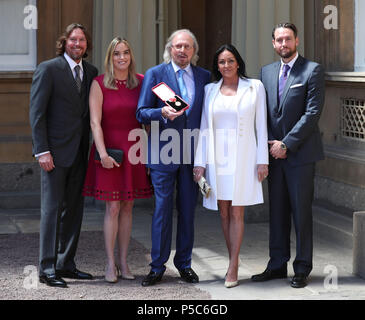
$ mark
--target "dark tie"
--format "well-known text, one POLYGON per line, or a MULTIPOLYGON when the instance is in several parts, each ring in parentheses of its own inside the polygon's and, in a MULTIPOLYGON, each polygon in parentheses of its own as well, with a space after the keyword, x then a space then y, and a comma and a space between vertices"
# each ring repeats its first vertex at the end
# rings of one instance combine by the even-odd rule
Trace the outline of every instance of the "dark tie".
POLYGON ((290 70, 290 66, 286 64, 284 64, 282 74, 279 79, 279 92, 278 90, 279 97, 279 103, 281 98, 281 97, 284 90, 287 79, 289 68, 290 70))
POLYGON ((186 70, 180 69, 178 71, 178 83, 181 95, 181 96, 185 102, 189 103, 188 98, 188 94, 186 86, 183 77, 183 75, 185 71, 186 70))
POLYGON ((77 88, 79 93, 81 92, 81 87, 82 83, 80 75, 80 67, 78 64, 77 67, 76 65, 74 69, 76 73, 76 75, 75 80, 77 88))

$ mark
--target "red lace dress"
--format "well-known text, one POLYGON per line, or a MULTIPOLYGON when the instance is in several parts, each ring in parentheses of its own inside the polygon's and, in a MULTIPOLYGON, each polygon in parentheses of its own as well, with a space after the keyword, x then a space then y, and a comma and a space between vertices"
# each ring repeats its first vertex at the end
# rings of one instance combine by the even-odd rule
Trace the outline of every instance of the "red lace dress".
POLYGON ((114 90, 105 88, 103 83, 104 75, 94 78, 99 84, 103 94, 102 117, 101 125, 104 137, 105 148, 122 149, 124 153, 122 164, 118 167, 107 169, 103 168, 101 164, 94 161, 94 156, 96 149, 94 142, 93 144, 90 153, 87 171, 83 191, 83 195, 93 197, 99 200, 113 201, 132 200, 138 198, 147 198, 152 196, 152 186, 149 178, 147 174, 145 165, 139 162, 138 164, 131 164, 128 158, 128 152, 130 148, 137 141, 128 141, 129 132, 134 129, 141 127, 135 116, 141 86, 143 79, 143 75, 136 74, 140 82, 138 86, 131 90, 125 87, 125 83, 117 82, 118 90, 114 90))

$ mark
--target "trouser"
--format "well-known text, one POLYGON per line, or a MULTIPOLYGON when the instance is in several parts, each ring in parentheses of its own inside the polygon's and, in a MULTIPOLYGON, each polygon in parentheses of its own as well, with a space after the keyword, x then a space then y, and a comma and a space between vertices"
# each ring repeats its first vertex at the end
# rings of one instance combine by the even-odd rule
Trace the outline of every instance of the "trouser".
POLYGON ((192 169, 192 165, 182 165, 175 171, 171 172, 167 172, 151 169, 151 178, 154 189, 155 197, 155 208, 152 220, 152 244, 151 255, 152 261, 150 265, 153 272, 164 272, 166 268, 164 265, 169 258, 171 249, 173 214, 173 200, 175 185, 176 182, 176 206, 178 214, 177 219, 176 246, 176 253, 174 259, 174 265, 179 270, 191 267, 191 260, 194 238, 194 214, 198 192, 197 184, 193 180, 192 169))
POLYGON ((74 270, 76 267, 74 260, 78 243, 82 223, 84 199, 82 195, 82 190, 86 171, 85 162, 80 151, 71 167, 62 167, 56 166, 51 172, 47 172, 41 169, 41 206, 40 239, 39 274, 54 274, 56 270, 74 270))

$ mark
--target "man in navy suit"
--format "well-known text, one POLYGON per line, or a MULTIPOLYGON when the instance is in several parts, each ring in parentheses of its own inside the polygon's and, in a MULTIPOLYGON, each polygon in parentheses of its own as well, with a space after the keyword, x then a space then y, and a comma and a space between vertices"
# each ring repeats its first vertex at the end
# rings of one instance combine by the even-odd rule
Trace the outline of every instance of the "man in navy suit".
POLYGON ((166 268, 165 264, 170 256, 172 235, 173 203, 174 190, 176 185, 177 230, 176 243, 176 253, 174 257, 174 263, 184 281, 192 283, 196 283, 200 280, 191 267, 191 259, 194 237, 194 214, 197 198, 198 188, 193 179, 193 162, 194 150, 193 137, 187 138, 184 132, 200 128, 200 124, 204 91, 204 86, 210 81, 210 72, 195 65, 198 59, 198 44, 194 35, 188 29, 181 29, 174 32, 169 38, 165 47, 164 60, 165 62, 148 70, 145 75, 137 108, 136 115, 139 122, 151 126, 151 131, 148 138, 148 164, 155 195, 155 208, 152 220, 152 227, 151 272, 142 280, 142 286, 150 286, 160 281, 166 268), (161 82, 166 83, 172 90, 189 104, 189 108, 185 111, 178 111, 167 105, 154 94, 151 89, 161 82))
POLYGON ((299 42, 297 34, 297 29, 292 23, 282 23, 275 27, 272 34, 274 49, 282 60, 263 67, 261 71, 261 79, 266 89, 267 95, 268 121, 268 129, 270 149, 270 160, 268 184, 269 188, 270 228, 270 259, 265 271, 252 277, 252 281, 263 281, 287 277, 287 263, 290 258, 290 241, 291 219, 292 213, 296 234, 296 255, 293 265, 295 275, 291 281, 291 286, 295 288, 301 288, 307 285, 307 278, 312 269, 313 238, 312 233, 312 205, 314 189, 315 162, 323 159, 324 155, 318 123, 324 103, 324 71, 321 65, 306 59, 298 54, 297 49, 299 42))

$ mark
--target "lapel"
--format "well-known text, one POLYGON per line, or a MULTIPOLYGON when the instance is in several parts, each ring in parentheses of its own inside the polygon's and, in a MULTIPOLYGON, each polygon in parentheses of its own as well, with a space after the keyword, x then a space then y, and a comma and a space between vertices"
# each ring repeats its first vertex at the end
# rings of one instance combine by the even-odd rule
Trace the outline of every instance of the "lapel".
POLYGON ((281 63, 279 60, 278 62, 274 63, 272 72, 269 73, 270 77, 269 83, 273 84, 270 87, 274 89, 266 93, 270 95, 270 101, 272 101, 272 105, 274 110, 278 110, 278 87, 279 75, 280 71, 281 63))
POLYGON ((166 74, 167 80, 166 82, 169 87, 177 94, 180 96, 181 95, 179 87, 177 81, 175 73, 171 62, 165 66, 166 70, 166 74))
MULTIPOLYGON (((239 78, 239 81, 236 95, 233 103, 237 106, 248 89, 252 87, 252 85, 250 81, 246 79, 243 79, 239 78)), ((213 108, 213 103, 215 99, 219 92, 221 86, 223 82, 223 78, 216 83, 214 85, 210 92, 207 93, 207 96, 209 96, 209 114, 212 114, 213 108)))
POLYGON ((290 88, 293 82, 300 72, 303 61, 300 55, 299 55, 290 72, 289 77, 285 85, 285 86, 280 103, 279 108, 279 112, 282 110, 284 103, 287 97, 290 90, 290 88))
POLYGON ((209 98, 208 105, 208 110, 209 120, 208 118, 209 124, 209 128, 213 128, 213 104, 218 94, 223 81, 223 79, 220 79, 217 83, 213 84, 211 88, 207 93, 206 98, 208 97, 209 98))
MULTIPOLYGON (((252 87, 252 82, 247 79, 243 79, 239 78, 239 82, 237 90, 236 98, 234 99, 234 103, 238 106, 242 98, 246 92, 246 91, 252 87)), ((238 108, 237 109, 238 111, 238 108)))
POLYGON ((191 65, 193 73, 194 80, 194 84, 195 90, 193 100, 191 105, 189 109, 186 111, 188 115, 191 112, 195 105, 195 103, 197 100, 197 93, 201 91, 199 90, 203 90, 204 92, 204 83, 203 83, 197 68, 193 65, 191 65))
MULTIPOLYGON (((74 100, 78 101, 80 100, 80 96, 78 92, 75 80, 70 67, 68 63, 64 57, 60 55, 59 60, 59 68, 60 68, 62 72, 62 76, 61 78, 66 89, 72 96, 74 100)), ((84 76, 86 73, 84 69, 84 71, 84 76)))

